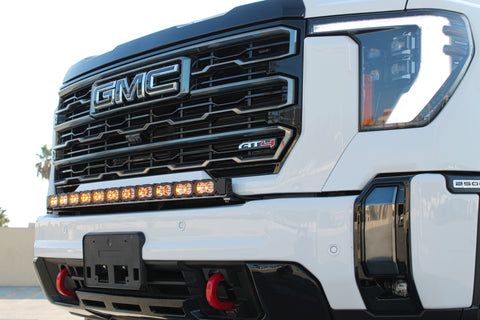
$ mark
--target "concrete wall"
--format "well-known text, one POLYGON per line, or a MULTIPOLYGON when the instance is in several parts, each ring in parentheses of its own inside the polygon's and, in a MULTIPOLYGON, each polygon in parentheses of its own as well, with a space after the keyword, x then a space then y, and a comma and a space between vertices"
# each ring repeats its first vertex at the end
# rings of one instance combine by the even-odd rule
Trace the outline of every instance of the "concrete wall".
POLYGON ((0 286, 35 286, 39 285, 33 266, 33 261, 35 229, 33 228, 0 228, 0 286))

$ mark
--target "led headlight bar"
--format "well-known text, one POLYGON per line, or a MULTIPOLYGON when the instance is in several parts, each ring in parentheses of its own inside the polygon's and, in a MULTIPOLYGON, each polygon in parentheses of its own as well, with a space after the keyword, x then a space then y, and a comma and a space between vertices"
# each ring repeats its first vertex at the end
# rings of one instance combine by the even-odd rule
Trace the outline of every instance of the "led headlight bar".
POLYGON ((96 206, 101 205, 155 201, 169 201, 183 199, 199 199, 211 197, 229 197, 229 190, 231 190, 231 181, 228 179, 217 179, 213 180, 200 180, 153 184, 133 186, 117 187, 102 189, 89 190, 78 192, 65 193, 48 196, 47 203, 47 208, 51 210, 53 209, 74 208, 89 206, 96 206))

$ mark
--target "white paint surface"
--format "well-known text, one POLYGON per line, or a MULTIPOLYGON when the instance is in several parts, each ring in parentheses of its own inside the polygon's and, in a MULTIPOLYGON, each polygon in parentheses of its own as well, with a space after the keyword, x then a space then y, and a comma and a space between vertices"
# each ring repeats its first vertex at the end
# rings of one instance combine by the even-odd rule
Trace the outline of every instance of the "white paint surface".
POLYGON ((463 308, 471 306, 473 295, 477 234, 477 228, 479 196, 474 194, 451 194, 446 188, 444 176, 432 174, 425 174, 414 177, 411 183, 411 246, 413 277, 423 307, 427 309, 463 308))

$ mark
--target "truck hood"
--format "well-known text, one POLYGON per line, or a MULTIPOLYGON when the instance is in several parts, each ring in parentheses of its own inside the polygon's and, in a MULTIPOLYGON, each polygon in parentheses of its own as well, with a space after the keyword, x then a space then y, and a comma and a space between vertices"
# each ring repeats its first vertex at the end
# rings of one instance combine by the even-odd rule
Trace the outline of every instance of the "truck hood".
POLYGON ((308 18, 328 16, 352 14, 391 11, 405 10, 408 0, 304 0, 305 8, 305 17, 308 18))

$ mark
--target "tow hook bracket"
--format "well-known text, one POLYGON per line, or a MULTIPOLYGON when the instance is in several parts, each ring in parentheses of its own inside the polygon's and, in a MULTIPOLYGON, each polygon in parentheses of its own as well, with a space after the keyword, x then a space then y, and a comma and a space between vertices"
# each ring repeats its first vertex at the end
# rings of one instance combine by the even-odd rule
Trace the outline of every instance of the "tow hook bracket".
POLYGON ((76 295, 75 291, 67 289, 65 285, 65 280, 67 276, 69 276, 68 270, 64 267, 58 274, 56 278, 56 288, 58 292, 62 295, 66 297, 76 297, 76 295))
POLYGON ((215 309, 225 311, 234 310, 235 306, 234 302, 224 302, 220 301, 217 295, 217 290, 220 283, 224 281, 224 277, 221 273, 217 272, 211 276, 207 283, 206 290, 206 297, 209 305, 215 309))

